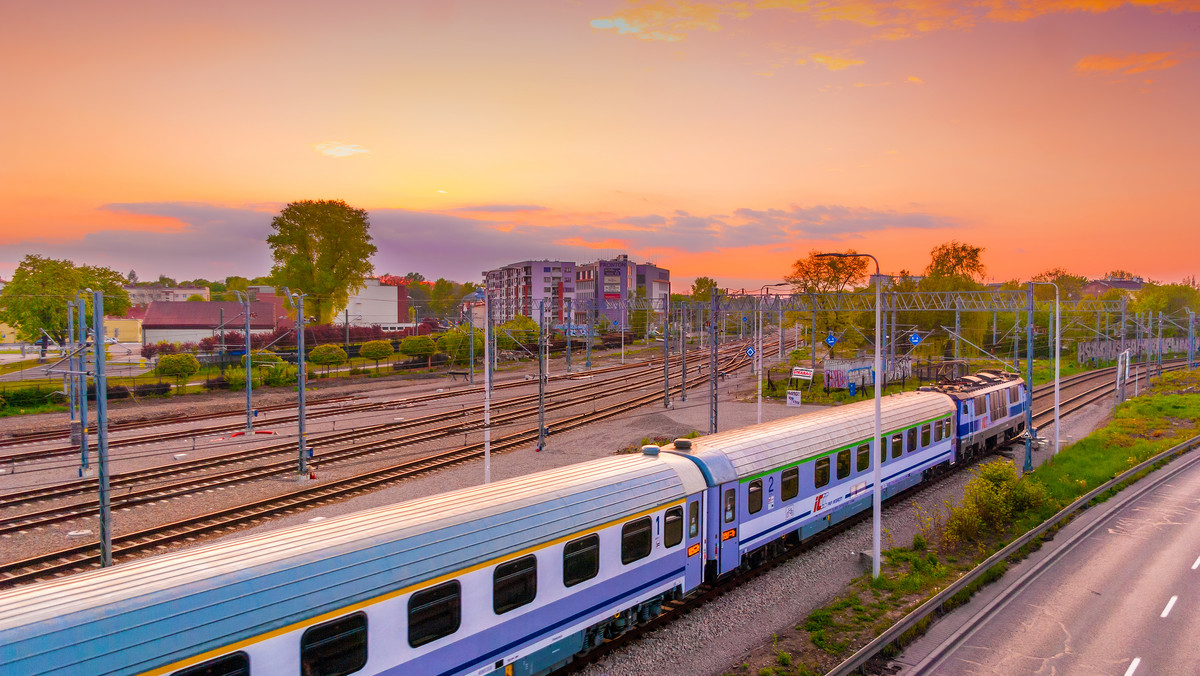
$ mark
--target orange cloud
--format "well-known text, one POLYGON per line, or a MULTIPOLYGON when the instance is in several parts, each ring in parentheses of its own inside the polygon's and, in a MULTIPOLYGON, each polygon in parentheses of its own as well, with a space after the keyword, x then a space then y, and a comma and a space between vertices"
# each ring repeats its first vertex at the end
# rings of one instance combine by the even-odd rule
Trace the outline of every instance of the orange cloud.
POLYGON ((682 40, 687 32, 699 29, 717 31, 721 29, 720 18, 726 16, 740 18, 750 15, 745 2, 721 3, 706 3, 683 0, 676 2, 665 1, 636 3, 624 11, 610 17, 591 20, 592 27, 604 30, 615 30, 618 34, 631 35, 641 39, 673 42, 682 40))
POLYGON ((832 71, 842 70, 855 65, 860 65, 866 62, 860 59, 844 58, 836 55, 815 53, 809 57, 812 61, 832 71))
POLYGON ((1078 72, 1110 74, 1116 72, 1130 75, 1137 74, 1158 70, 1164 70, 1178 65, 1180 61, 1173 52, 1152 52, 1140 54, 1124 53, 1102 54, 1086 56, 1076 63, 1075 68, 1078 72))

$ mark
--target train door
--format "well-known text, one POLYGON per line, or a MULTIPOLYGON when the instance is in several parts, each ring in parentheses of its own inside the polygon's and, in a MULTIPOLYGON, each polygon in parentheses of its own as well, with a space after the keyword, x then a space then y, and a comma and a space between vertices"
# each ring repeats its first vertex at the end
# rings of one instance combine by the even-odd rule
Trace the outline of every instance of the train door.
POLYGON ((704 530, 703 526, 704 502, 705 493, 701 492, 689 497, 685 506, 685 543, 686 549, 685 590, 691 590, 703 582, 704 552, 704 530))
POLYGON ((738 535, 738 494, 739 484, 736 480, 720 485, 720 502, 718 506, 719 525, 717 529, 720 538, 719 551, 719 574, 725 574, 734 570, 740 565, 740 557, 738 535))

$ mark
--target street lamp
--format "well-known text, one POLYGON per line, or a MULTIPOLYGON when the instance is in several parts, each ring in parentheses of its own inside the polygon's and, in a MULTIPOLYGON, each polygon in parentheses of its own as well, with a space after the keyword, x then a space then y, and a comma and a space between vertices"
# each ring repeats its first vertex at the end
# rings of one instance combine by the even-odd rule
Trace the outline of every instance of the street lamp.
MULTIPOLYGON (((1057 454, 1060 449, 1060 368, 1061 344, 1061 328, 1059 294, 1059 288, 1055 282, 1035 282, 1031 284, 1044 284, 1054 286, 1055 292, 1055 315, 1054 319, 1055 329, 1055 348, 1054 362, 1055 366, 1054 385, 1054 447, 1053 454, 1057 454)), ((1032 465, 1031 461, 1027 458, 1026 466, 1032 465)), ((1029 383, 1030 391, 1033 383, 1029 383)))
POLYGON ((882 365, 881 356, 882 334, 882 280, 878 259, 872 255, 859 253, 825 253, 814 256, 820 258, 843 258, 864 257, 873 259, 876 269, 875 278, 876 294, 874 372, 874 449, 872 454, 873 474, 873 542, 872 573, 875 578, 880 577, 881 539, 881 501, 882 461, 880 457, 881 441, 881 401, 882 365))
POLYGON ((297 340, 298 390, 298 449, 299 453, 298 466, 299 477, 303 479, 307 473, 306 462, 306 376, 305 353, 305 322, 303 301, 306 295, 298 292, 294 293, 284 286, 284 294, 291 299, 296 308, 297 316, 296 322, 297 340))
POLYGON ((787 282, 762 285, 759 294, 756 298, 756 349, 755 359, 757 375, 757 423, 762 424, 762 353, 763 349, 762 344, 762 322, 761 299, 767 288, 783 286, 788 286, 787 282))

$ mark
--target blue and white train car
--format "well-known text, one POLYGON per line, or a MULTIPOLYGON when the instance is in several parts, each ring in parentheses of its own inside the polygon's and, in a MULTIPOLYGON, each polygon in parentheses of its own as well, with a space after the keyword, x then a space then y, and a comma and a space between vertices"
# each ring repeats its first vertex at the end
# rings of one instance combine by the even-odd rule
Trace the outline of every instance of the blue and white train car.
POLYGON ((964 459, 974 458, 993 451, 1025 430, 1025 413, 1028 402, 1024 381, 1015 373, 992 370, 985 370, 950 381, 919 389, 945 393, 953 399, 958 412, 956 432, 959 456, 964 459))
POLYGON ((874 401, 865 401, 691 440, 678 440, 663 450, 690 458, 701 469, 708 484, 707 539, 708 578, 730 574, 768 550, 768 545, 781 545, 788 539, 805 538, 870 506, 873 487, 871 457, 883 458, 883 498, 919 483, 937 467, 954 463, 953 436, 954 403, 947 395, 934 392, 906 392, 882 399, 882 441, 886 454, 874 454, 874 401))
POLYGON ((613 457, 247 537, 0 592, 0 674, 167 674, 178 676, 397 674, 541 675, 589 647, 659 612, 662 602, 682 596, 701 582, 703 539, 701 519, 706 483, 695 463, 656 449, 642 455, 613 457))

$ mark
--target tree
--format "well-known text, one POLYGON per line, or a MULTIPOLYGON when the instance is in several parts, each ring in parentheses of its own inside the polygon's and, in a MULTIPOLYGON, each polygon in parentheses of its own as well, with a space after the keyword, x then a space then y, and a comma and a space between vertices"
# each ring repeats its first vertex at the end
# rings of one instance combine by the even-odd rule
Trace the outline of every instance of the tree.
POLYGON ((138 282, 138 277, 135 271, 131 269, 126 277, 129 285, 136 285, 138 282))
MULTIPOLYGON (((11 280, 0 293, 0 320, 14 328, 19 338, 29 343, 40 338, 43 330, 60 344, 65 340, 67 327, 66 304, 75 301, 78 293, 87 289, 104 293, 104 315, 124 315, 130 306, 129 294, 122 288, 127 279, 111 268, 84 265, 76 266, 72 261, 55 259, 29 254, 23 258, 11 280)), ((85 312, 89 323, 92 317, 92 295, 85 293, 85 312)))
POLYGON ((410 357, 416 358, 423 357, 427 358, 427 366, 431 366, 431 360, 437 349, 435 342, 428 336, 410 336, 403 339, 400 344, 400 352, 410 357))
POLYGON ((173 287, 177 286, 177 282, 174 279, 162 274, 160 274, 157 281, 157 286, 168 287, 173 287))
POLYGON ((370 225, 366 210, 352 208, 341 200, 290 202, 271 223, 272 233, 267 239, 274 261, 271 277, 279 285, 302 290, 308 294, 317 324, 330 323, 335 308, 346 307, 350 294, 364 287, 365 278, 374 270, 370 258, 378 251, 369 233, 370 225))
POLYGON ((190 294, 186 299, 187 302, 204 302, 205 298, 199 294, 190 294))
POLYGON ((983 279, 986 269, 981 260, 982 248, 952 240, 951 242, 940 244, 931 251, 931 261, 926 270, 926 276, 938 278, 956 278, 974 282, 983 279))
POLYGON ((695 279, 691 288, 691 299, 695 301, 711 301, 712 293, 717 290, 717 285, 714 279, 706 276, 702 276, 695 279))
POLYGON ((177 388, 182 390, 187 378, 199 372, 201 366, 195 356, 189 353, 180 353, 160 357, 155 368, 155 373, 161 376, 173 377, 176 381, 177 388))
POLYGON ((500 325, 496 333, 497 349, 511 350, 516 349, 520 345, 535 345, 539 330, 537 323, 532 319, 522 315, 500 325))
MULTIPOLYGON (((1059 289, 1059 297, 1063 300, 1077 300, 1083 296, 1082 289, 1089 281, 1087 277, 1072 274, 1061 268, 1056 268, 1034 275, 1031 279, 1036 282, 1048 282, 1056 284, 1059 289)), ((1049 300, 1054 298, 1054 290, 1046 286, 1035 286, 1035 297, 1041 300, 1049 300)))
MULTIPOLYGON (((785 280, 792 285, 796 293, 835 293, 843 291, 847 286, 857 284, 866 278, 868 259, 864 257, 818 257, 818 251, 812 250, 806 258, 794 261, 792 274, 785 276, 785 280)), ((850 249, 841 253, 856 254, 856 250, 850 249)))
POLYGON ((1118 269, 1108 272, 1105 276, 1106 279, 1118 279, 1127 280, 1140 279, 1141 277, 1123 269, 1118 269))
POLYGON ((375 360, 376 369, 378 372, 379 366, 379 361, 391 357, 394 352, 391 342, 383 340, 375 340, 364 343, 360 348, 359 355, 364 358, 375 360))
POLYGON ((325 344, 316 347, 309 352, 307 356, 307 360, 317 365, 325 367, 325 372, 328 373, 328 367, 340 365, 347 361, 347 353, 340 347, 333 344, 325 344))
POLYGON ((431 291, 431 306, 432 314, 440 318, 445 318, 451 315, 454 307, 457 303, 458 298, 455 292, 455 285, 451 282, 443 278, 439 278, 434 284, 431 291))
POLYGON ((459 327, 443 334, 436 342, 439 351, 450 356, 455 363, 467 363, 471 356, 471 341, 473 338, 476 358, 480 358, 483 352, 484 340, 483 332, 479 329, 471 329, 471 338, 468 338, 467 327, 459 327))

